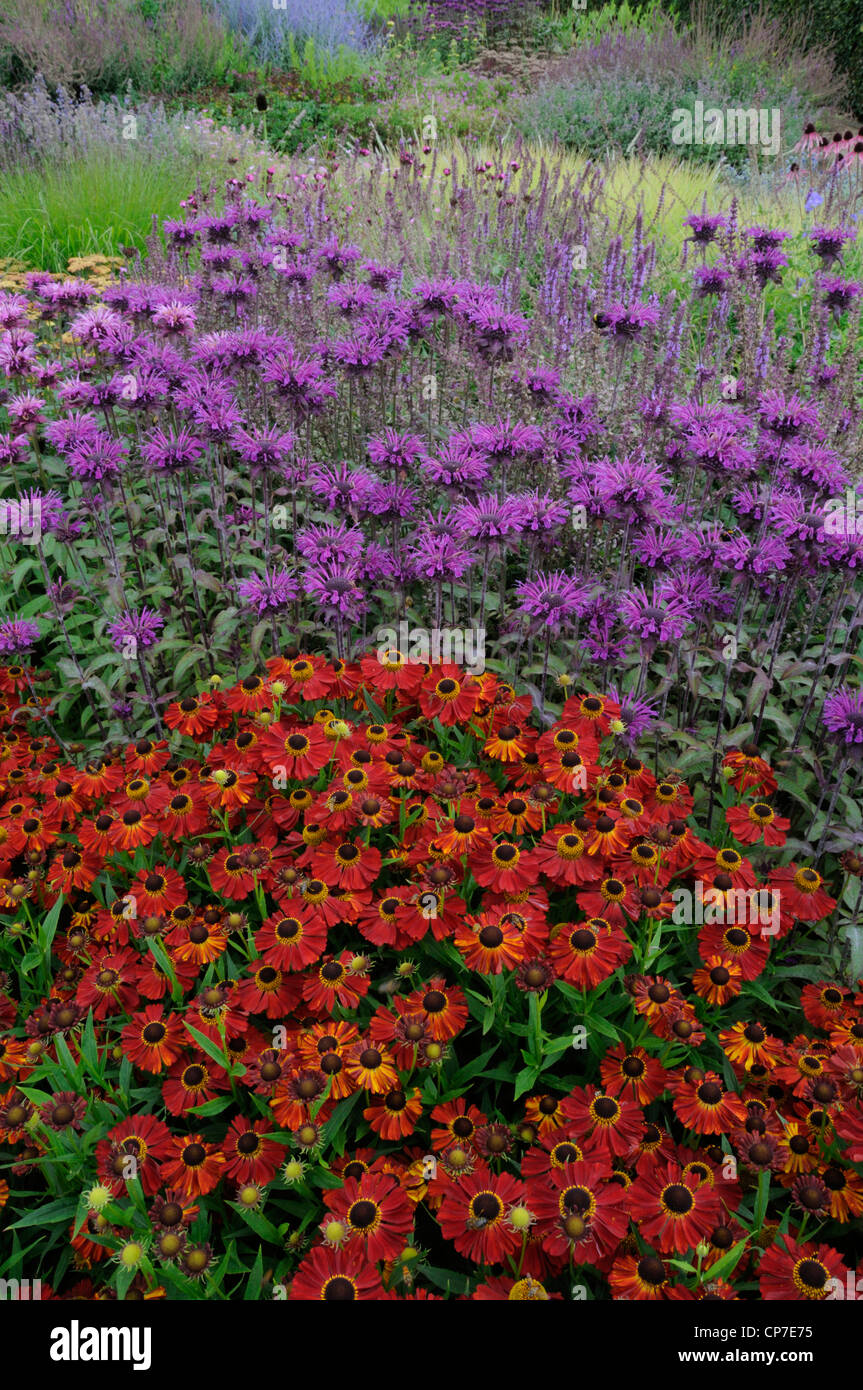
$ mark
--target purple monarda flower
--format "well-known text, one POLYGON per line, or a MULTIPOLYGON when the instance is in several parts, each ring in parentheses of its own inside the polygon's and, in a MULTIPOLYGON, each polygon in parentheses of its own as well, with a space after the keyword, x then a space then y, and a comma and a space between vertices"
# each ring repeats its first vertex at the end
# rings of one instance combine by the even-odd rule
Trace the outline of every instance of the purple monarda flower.
POLYGON ((391 521, 408 517, 415 511, 420 499, 419 494, 414 488, 402 483, 393 483, 375 482, 370 489, 364 505, 367 511, 385 521, 391 521))
POLYGON ((116 649, 121 650, 129 644, 135 644, 137 649, 145 649, 154 645, 158 639, 158 633, 164 626, 164 619, 155 611, 143 606, 141 610, 125 610, 119 618, 108 624, 107 630, 116 649))
POLYGON ((846 744, 863 743, 863 691, 844 685, 825 698, 822 716, 822 720, 827 729, 846 744))
POLYGON ((566 426, 569 432, 581 442, 602 433, 602 426, 597 414, 597 398, 593 395, 578 397, 563 392, 556 402, 556 413, 560 424, 566 426))
POLYGON ((365 469, 352 469, 346 462, 339 465, 315 465, 309 473, 308 482, 309 491, 324 502, 331 511, 364 507, 376 481, 365 469))
POLYGON ((296 534, 297 551, 307 560, 319 564, 358 562, 362 554, 364 541, 363 532, 357 527, 350 527, 342 523, 325 523, 302 527, 296 534))
POLYGON ((18 619, 5 619, 0 622, 0 654, 16 656, 22 655, 31 649, 40 638, 40 630, 37 624, 26 620, 18 619))
POLYGON ((0 296, 0 329, 7 331, 18 328, 25 328, 28 323, 28 315, 29 301, 25 296, 18 294, 11 294, 3 292, 0 296))
POLYGON ((393 581, 402 584, 410 577, 405 567, 399 564, 390 549, 374 543, 367 546, 362 559, 357 568, 357 582, 361 580, 374 588, 383 584, 391 588, 393 581))
POLYGON ((109 343, 114 332, 121 327, 123 321, 120 314, 106 305, 98 305, 76 316, 71 322, 69 331, 77 341, 97 349, 109 343))
POLYGON ((780 229, 766 228, 759 225, 747 228, 744 233, 752 242, 754 251, 758 253, 776 249, 787 239, 792 235, 789 231, 780 229))
POLYGON ((784 440, 795 437, 806 427, 815 427, 818 423, 818 409, 814 403, 804 401, 795 394, 787 396, 779 390, 771 389, 760 393, 758 400, 760 420, 763 428, 784 440))
POLYGON ((409 563, 414 575, 421 578, 450 580, 461 579, 475 562, 476 557, 462 542, 451 535, 434 529, 411 538, 409 548, 409 563))
POLYGON ((843 314, 863 292, 863 286, 859 282, 847 280, 837 277, 821 277, 818 282, 820 287, 824 292, 824 303, 832 311, 834 319, 838 322, 843 314))
MULTIPOLYGON (((203 404, 195 404, 190 407, 196 430, 204 439, 212 443, 233 443, 238 430, 242 426, 243 418, 233 401, 220 399, 216 397, 203 404)), ((182 405, 179 395, 176 399, 178 405, 182 405)))
POLYGON ((490 463, 471 440, 462 435, 454 435, 437 450, 436 456, 423 460, 422 472, 434 483, 467 489, 478 489, 490 474, 490 463))
POLYGON ((142 452, 149 465, 157 472, 176 473, 186 470, 195 463, 204 451, 204 445, 198 437, 186 429, 174 430, 153 430, 148 441, 142 448, 142 452))
POLYGON ((449 516, 454 530, 464 536, 487 542, 498 540, 521 529, 524 519, 523 505, 515 497, 509 496, 500 501, 492 497, 481 498, 475 503, 464 503, 455 508, 449 516))
POLYGON ((627 746, 634 748, 640 739, 651 727, 656 717, 656 713, 651 703, 637 696, 633 692, 621 693, 616 685, 610 684, 608 691, 610 697, 620 705, 620 720, 625 726, 624 733, 619 736, 627 746))
POLYGON ((198 234, 196 225, 188 222, 170 219, 163 222, 163 232, 175 246, 189 246, 194 244, 198 234))
POLYGON ((500 419, 492 425, 479 424, 472 427, 470 434, 471 441, 479 451, 492 461, 510 462, 516 459, 535 455, 541 451, 543 444, 542 432, 535 427, 521 422, 513 422, 508 419, 500 419))
POLYGON ((202 234, 207 242, 224 244, 232 240, 232 231, 239 221, 239 212, 237 208, 230 206, 218 215, 209 215, 200 217, 194 225, 194 229, 197 233, 202 234))
POLYGON ((703 298, 713 295, 727 294, 732 276, 729 270, 719 265, 712 266, 700 266, 695 269, 693 277, 696 297, 703 298))
POLYGON ((711 424, 700 424, 687 431, 685 441, 687 452, 702 466, 715 472, 743 472, 752 470, 757 466, 754 451, 739 440, 739 430, 735 422, 727 420, 717 420, 711 424))
POLYGON ((589 592, 588 587, 571 576, 556 571, 525 581, 517 586, 515 591, 521 610, 539 621, 539 625, 552 631, 573 628, 584 609, 589 592))
POLYGON ((171 301, 160 306, 155 312, 152 317, 153 326, 170 337, 180 337, 189 335, 194 331, 196 323, 196 317, 194 309, 190 305, 175 301, 171 301))
POLYGON ((550 368, 538 368, 526 374, 523 380, 519 373, 514 374, 513 381, 517 384, 523 384, 533 400, 543 404, 557 401, 560 393, 560 372, 550 368))
POLYGON ((406 348, 411 336, 412 319, 411 312, 406 306, 390 302, 383 302, 365 314, 360 322, 362 331, 373 336, 383 346, 385 358, 391 357, 406 348))
POLYGON ((224 360, 227 366, 247 368, 256 367, 269 360, 289 346, 288 340, 282 334, 256 326, 245 326, 230 330, 225 334, 225 344, 226 350, 224 360))
POLYGON ((597 328, 603 335, 616 340, 630 341, 636 339, 647 329, 655 327, 659 321, 659 310, 653 305, 636 302, 627 306, 618 301, 611 304, 603 311, 594 315, 594 322, 597 328))
POLYGON ((770 282, 782 284, 782 270, 788 266, 788 261, 784 254, 773 247, 763 250, 754 250, 746 253, 735 262, 735 268, 740 278, 744 281, 752 275, 763 289, 770 282))
POLYGON ((81 444, 70 453, 68 461, 70 471, 78 478, 98 481, 119 475, 126 461, 126 443, 101 432, 93 438, 83 440, 81 444))
POLYGON ((329 565, 302 573, 301 582, 305 592, 326 616, 337 616, 350 621, 356 620, 366 606, 364 593, 359 585, 357 572, 353 567, 329 565))
POLYGON ((34 347, 35 336, 31 331, 21 329, 3 333, 0 337, 0 368, 9 378, 32 375, 38 366, 38 361, 34 347))
POLYGON ((806 233, 807 237, 811 241, 814 254, 822 260, 824 267, 828 269, 835 264, 843 264, 842 249, 845 244, 856 240, 856 230, 841 227, 831 228, 819 226, 806 233))
POLYGON ((58 312, 64 312, 85 307, 90 301, 98 297, 99 293, 94 286, 86 282, 73 279, 67 279, 61 282, 52 281, 45 284, 40 293, 40 298, 58 312))
POLYGON ((217 246, 205 247, 201 253, 201 264, 209 270, 223 271, 231 267, 238 258, 238 253, 233 246, 217 246))
POLYGON ((221 298, 225 299, 237 305, 243 304, 257 295, 257 287, 251 277, 236 274, 213 276, 211 283, 212 292, 221 298))
POLYGON ((0 465, 7 467, 14 467, 24 463, 28 457, 30 449, 30 440, 26 434, 15 435, 0 433, 0 465))
POLYGON ((620 616, 626 628, 638 634, 643 641, 650 643, 676 641, 682 637, 691 619, 691 610, 687 602, 666 582, 653 583, 651 596, 643 586, 636 586, 620 595, 620 616))
POLYGON ((419 301, 423 309, 434 315, 440 315, 451 311, 458 300, 461 287, 458 282, 446 277, 419 281, 413 288, 413 294, 419 301))
POLYGON ((333 236, 319 247, 317 253, 319 260, 325 264, 334 280, 339 280, 350 265, 362 259, 362 253, 359 247, 352 245, 340 246, 337 237, 333 236))
POLYGON ((677 533, 669 529, 661 528, 657 530, 646 529, 634 539, 633 550, 639 563, 647 568, 660 571, 668 570, 692 558, 697 546, 697 541, 690 532, 683 530, 677 533))
POLYGON ((370 286, 374 289, 381 291, 386 291, 393 284, 400 280, 402 272, 398 267, 387 266, 373 260, 366 260, 360 267, 361 272, 366 275, 370 286))
POLYGON ((367 442, 367 452, 372 463, 381 470, 408 471, 426 458, 426 449, 423 441, 419 436, 409 433, 400 433, 387 427, 381 434, 370 437, 367 442))
POLYGON ((523 315, 516 313, 506 313, 493 306, 483 306, 466 314, 475 336, 473 346, 482 360, 490 364, 499 360, 511 361, 514 354, 514 346, 525 339, 528 326, 523 315))
POLYGON ((728 229, 728 219, 722 215, 693 214, 687 216, 684 220, 684 225, 692 228, 692 236, 686 239, 703 246, 709 244, 715 240, 721 228, 728 229))
POLYGON ((17 505, 20 513, 25 516, 38 517, 42 533, 52 533, 70 524, 69 515, 64 509, 61 496, 56 490, 52 489, 44 493, 32 488, 17 499, 17 505))
POLYGON ((597 662, 619 661, 624 655, 628 645, 625 637, 615 638, 614 634, 617 626, 617 606, 612 596, 598 593, 591 598, 585 610, 585 617, 588 622, 588 631, 584 637, 584 645, 591 659, 597 662))
POLYGON ((352 337, 334 341, 331 348, 333 361, 350 376, 358 377, 363 376, 384 360, 388 347, 387 341, 375 333, 361 332, 352 337))
POLYGON ((523 510, 522 531, 527 532, 543 533, 556 530, 566 522, 570 515, 570 508, 559 499, 555 499, 548 493, 541 494, 537 491, 517 495, 517 499, 523 510))
POLYGON ((316 263, 306 256, 298 256, 283 263, 279 260, 274 261, 274 266, 278 274, 283 277, 288 285, 302 288, 310 284, 315 278, 317 271, 316 263))
POLYGON ((600 496, 606 513, 626 522, 655 518, 669 487, 669 478, 639 453, 615 461, 599 460, 595 465, 600 496))
POLYGON ((326 302, 334 306, 344 318, 354 317, 367 310, 376 303, 375 293, 369 286, 359 282, 347 282, 343 284, 336 284, 329 289, 326 296, 326 302))
POLYGON ((295 445, 293 433, 282 431, 275 427, 268 428, 236 429, 231 441, 238 456, 253 472, 279 471, 289 457, 295 445))
POLYGON ((819 538, 819 533, 823 533, 825 518, 823 510, 812 505, 799 493, 774 494, 768 515, 771 523, 786 541, 798 541, 807 543, 819 538))
POLYGON ((842 490, 847 484, 849 475, 838 454, 828 447, 803 441, 794 441, 788 447, 785 453, 785 463, 789 471, 818 491, 824 491, 831 494, 842 490))
POLYGON ((285 569, 267 571, 262 575, 254 575, 238 584, 238 594, 247 603, 256 609, 259 618, 266 614, 284 611, 297 599, 299 591, 295 577, 285 569))

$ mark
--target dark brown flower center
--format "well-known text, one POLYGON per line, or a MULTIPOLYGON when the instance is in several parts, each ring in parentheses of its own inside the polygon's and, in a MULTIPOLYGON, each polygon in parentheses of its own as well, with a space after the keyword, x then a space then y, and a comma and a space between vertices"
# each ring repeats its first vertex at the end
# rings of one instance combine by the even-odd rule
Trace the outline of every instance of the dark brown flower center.
POLYGON ((694 1202, 691 1190, 683 1184, 672 1184, 664 1190, 663 1197, 667 1209, 676 1215, 684 1215, 692 1209, 694 1202))
POLYGON ((363 1199, 353 1203, 348 1212, 348 1220, 355 1229, 366 1230, 374 1224, 377 1212, 376 1204, 372 1201, 363 1199))

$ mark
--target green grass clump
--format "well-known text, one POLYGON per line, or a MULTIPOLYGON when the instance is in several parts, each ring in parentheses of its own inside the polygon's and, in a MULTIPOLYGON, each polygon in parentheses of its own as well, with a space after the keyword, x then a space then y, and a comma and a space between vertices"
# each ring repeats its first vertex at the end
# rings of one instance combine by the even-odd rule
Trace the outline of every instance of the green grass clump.
POLYGON ((152 229, 153 215, 161 218, 179 215, 181 201, 188 196, 205 165, 191 154, 176 153, 172 158, 154 158, 146 151, 137 151, 131 144, 128 150, 102 149, 65 162, 6 171, 0 183, 0 257, 8 257, 49 271, 62 271, 71 257, 96 254, 117 255, 120 244, 141 248, 152 229))

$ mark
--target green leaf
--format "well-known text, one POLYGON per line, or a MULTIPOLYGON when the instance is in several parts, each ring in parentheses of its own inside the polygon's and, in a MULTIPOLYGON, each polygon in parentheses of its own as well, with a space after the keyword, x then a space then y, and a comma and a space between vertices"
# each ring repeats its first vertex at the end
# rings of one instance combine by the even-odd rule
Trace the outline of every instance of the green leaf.
POLYGON ((363 697, 366 707, 371 714, 376 722, 385 725, 388 723, 386 716, 384 713, 372 698, 367 689, 363 688, 363 697))
POLYGON ((353 1095, 338 1103, 326 1123, 326 1134, 329 1141, 340 1155, 343 1151, 344 1146, 342 1137, 346 1122, 353 1109, 362 1097, 363 1093, 357 1090, 353 1095), (342 1148, 336 1147, 341 1143, 342 1148))
POLYGON ((849 978, 854 981, 863 975, 863 927, 857 926, 850 926, 846 929, 851 951, 849 969, 849 978))
POLYGON ((497 1050, 500 1044, 496 1044, 448 1078, 448 1086, 456 1086, 461 1087, 475 1076, 484 1071, 489 1061, 497 1050))
POLYGON ((134 1279, 137 1272, 135 1268, 130 1268, 120 1267, 115 1277, 115 1287, 118 1300, 123 1300, 134 1279))
POLYGON ((273 1243, 280 1248, 282 1244, 277 1228, 260 1212, 247 1209, 236 1203, 230 1203, 233 1208, 256 1234, 273 1243))
POLYGON ((180 679, 190 667, 206 659, 206 652, 199 644, 187 649, 185 653, 177 662, 173 671, 173 685, 179 686, 180 679))
POLYGON ((12 583, 13 591, 17 593, 24 577, 28 570, 37 568, 37 563, 35 559, 31 557, 27 557, 19 562, 15 567, 12 576, 12 583))
POLYGON ((757 1194, 754 1211, 754 1223, 753 1234, 757 1234, 763 1226, 768 1204, 770 1187, 770 1171, 763 1171, 759 1174, 757 1194))
MULTIPOLYGON (((717 1262, 711 1266, 706 1273, 710 1281, 726 1278, 733 1272, 747 1247, 748 1237, 744 1237, 729 1250, 723 1254, 717 1262)), ((769 1176, 763 1172, 760 1176, 769 1176)))
POLYGON ((533 1087, 539 1074, 540 1067, 532 1065, 524 1068, 516 1074, 515 1080, 514 1099, 517 1099, 533 1087))
POLYGON ((202 1050, 223 1068, 230 1070, 229 1061, 223 1048, 184 1020, 184 1025, 202 1050))
POLYGON ((155 937, 147 937, 146 944, 158 963, 160 968, 171 983, 172 997, 176 1002, 180 993, 177 977, 172 963, 161 941, 155 937))
POLYGON ((247 1284, 244 1296, 244 1301, 259 1301, 263 1274, 263 1255, 261 1247, 259 1247, 247 1284))
POLYGON ((99 1063, 98 1048, 95 1033, 92 1008, 90 1008, 84 1026, 81 1044, 81 1053, 91 1075, 101 1083, 104 1079, 102 1070, 99 1063))
POLYGON ((232 1239, 228 1244, 228 1247, 218 1267, 208 1281, 209 1285, 214 1289, 219 1290, 221 1283, 230 1261, 233 1259, 235 1251, 235 1243, 232 1239))
POLYGON ((56 931, 64 899, 61 893, 49 912, 40 925, 39 930, 39 943, 44 959, 48 958, 56 931))
POLYGON ((12 1230, 31 1226, 46 1225, 57 1225, 69 1222, 76 1214, 78 1207, 78 1197, 71 1199, 66 1198, 57 1200, 30 1212, 19 1220, 6 1228, 12 1230))
POLYGON ((226 1097, 217 1097, 189 1109, 188 1114, 189 1118, 193 1119, 197 1117, 210 1117, 221 1113, 235 1103, 232 1096, 226 1097))
POLYGON ((77 1091, 82 1083, 82 1068, 74 1059, 62 1034, 58 1033, 55 1038, 55 1044, 60 1065, 71 1086, 77 1091))
POLYGON ((118 1083, 118 1089, 122 1096, 127 1096, 131 1082, 133 1069, 131 1061, 125 1054, 121 1062, 118 1083))
POLYGON ((596 1014, 591 1014, 587 1024, 588 1030, 597 1032, 603 1036, 612 1040, 616 1043, 620 1041, 620 1036, 617 1030, 604 1019, 596 1014))
POLYGON ((762 1002, 767 1005, 774 1011, 778 1011, 779 1006, 767 990, 758 981, 752 980, 743 985, 742 994, 752 994, 762 1002))

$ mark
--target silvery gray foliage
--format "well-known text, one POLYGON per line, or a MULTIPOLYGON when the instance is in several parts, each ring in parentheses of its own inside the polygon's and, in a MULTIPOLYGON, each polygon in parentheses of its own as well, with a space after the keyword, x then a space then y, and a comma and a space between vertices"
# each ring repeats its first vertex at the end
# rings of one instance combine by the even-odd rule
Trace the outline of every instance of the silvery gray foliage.
MULTIPOLYGON (((213 154, 221 134, 212 121, 181 110, 168 114, 163 103, 154 99, 134 100, 128 91, 124 97, 95 98, 85 86, 76 96, 62 86, 51 92, 40 74, 29 86, 0 94, 0 169, 75 159, 95 151, 123 150, 133 141, 136 151, 150 151, 156 157, 171 157, 179 148, 194 149, 203 154, 213 154)), ((243 134, 234 131, 229 137, 235 145, 238 158, 252 153, 243 134)))
POLYGON ((242 36, 260 62, 274 63, 285 58, 291 34, 299 48, 311 37, 317 46, 328 53, 336 53, 341 45, 357 51, 368 52, 377 45, 371 28, 356 0, 285 0, 285 8, 277 8, 267 0, 215 0, 216 12, 229 29, 242 36))

